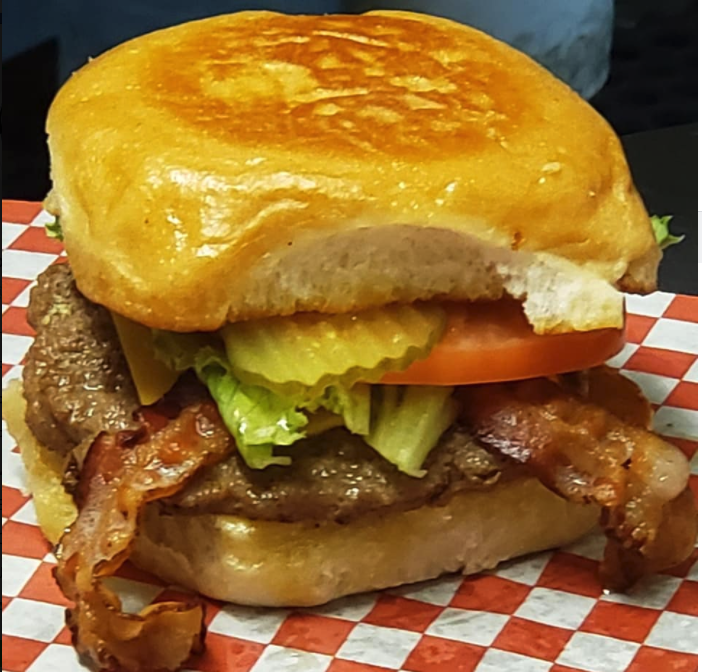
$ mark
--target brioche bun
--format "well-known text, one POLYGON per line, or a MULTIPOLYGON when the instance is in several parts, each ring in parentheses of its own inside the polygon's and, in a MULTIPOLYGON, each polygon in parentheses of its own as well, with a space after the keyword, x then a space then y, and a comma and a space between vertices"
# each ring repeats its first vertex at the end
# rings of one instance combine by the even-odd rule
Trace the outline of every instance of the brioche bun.
MULTIPOLYGON (((368 516, 349 524, 325 523, 318 525, 256 521, 225 515, 164 515, 156 504, 147 507, 131 558, 138 565, 160 577, 214 598, 241 604, 268 606, 307 606, 325 603, 341 596, 430 579, 447 572, 473 573, 490 568, 507 559, 566 544, 587 533, 597 522, 598 508, 569 503, 544 488, 536 479, 523 477, 499 484, 491 490, 458 493, 444 507, 427 506, 405 512, 368 516)), ((24 422, 25 403, 20 383, 12 383, 3 393, 3 415, 18 444, 25 465, 39 523, 45 535, 53 544, 76 516, 76 509, 61 483, 61 460, 38 443, 24 422)))
POLYGON ((52 105, 47 123, 54 189, 46 205, 61 217, 66 247, 80 290, 90 299, 143 324, 170 330, 214 330, 226 322, 303 311, 341 312, 389 303, 433 298, 492 299, 506 293, 525 301, 525 312, 538 333, 622 326, 622 301, 617 289, 652 291, 660 257, 642 201, 633 186, 619 140, 605 121, 580 97, 525 55, 474 29, 439 18, 403 12, 373 12, 359 16, 290 16, 265 12, 245 12, 188 23, 134 39, 93 60, 70 79, 52 105))

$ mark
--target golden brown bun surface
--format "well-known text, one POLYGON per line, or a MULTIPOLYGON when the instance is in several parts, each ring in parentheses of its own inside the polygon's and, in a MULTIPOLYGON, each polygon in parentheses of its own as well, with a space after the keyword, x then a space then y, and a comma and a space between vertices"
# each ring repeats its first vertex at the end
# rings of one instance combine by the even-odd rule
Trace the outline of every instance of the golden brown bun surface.
POLYGON ((619 326, 622 306, 611 284, 638 292, 653 289, 660 254, 615 133, 588 104, 526 56, 474 29, 442 19, 404 12, 374 12, 359 16, 289 16, 265 12, 243 12, 185 24, 132 40, 93 60, 71 78, 56 97, 47 122, 54 187, 48 206, 60 213, 67 248, 80 289, 91 299, 149 326, 180 330, 213 329, 228 321, 306 310, 333 312, 442 295, 460 299, 493 298, 504 291, 527 300, 526 313, 539 331, 619 326), (572 297, 582 293, 582 307, 572 297))
MULTIPOLYGON (((304 606, 321 604, 341 596, 415 582, 458 571, 468 574, 487 569, 506 559, 566 544, 587 533, 596 523, 598 510, 569 503, 547 490, 536 479, 526 478, 498 484, 492 491, 459 493, 443 507, 428 507, 382 516, 369 516, 347 525, 328 523, 310 528, 302 524, 255 521, 224 515, 161 515, 157 506, 148 507, 132 557, 137 564, 160 577, 221 600, 262 606, 304 606)), ((41 529, 53 544, 76 516, 75 506, 61 484, 61 471, 51 452, 37 442, 24 422, 25 402, 18 382, 3 392, 3 415, 20 448, 41 529)))

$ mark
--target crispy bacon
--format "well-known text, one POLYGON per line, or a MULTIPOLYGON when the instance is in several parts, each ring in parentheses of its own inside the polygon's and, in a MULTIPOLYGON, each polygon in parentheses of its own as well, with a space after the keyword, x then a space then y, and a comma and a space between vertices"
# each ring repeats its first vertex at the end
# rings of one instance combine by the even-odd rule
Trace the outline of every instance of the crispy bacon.
POLYGON ((169 671, 179 669, 189 656, 203 649, 204 630, 202 605, 194 600, 188 603, 161 603, 147 607, 138 614, 122 613, 120 599, 101 583, 101 579, 113 575, 128 557, 138 528, 140 515, 146 503, 175 494, 200 467, 223 458, 233 449, 233 441, 224 427, 213 404, 208 402, 189 406, 167 424, 149 419, 135 432, 100 435, 91 446, 80 474, 75 495, 79 510, 78 518, 63 536, 57 550, 58 563, 55 574, 62 591, 76 605, 67 611, 67 621, 73 634, 74 644, 83 658, 94 667, 116 672, 169 671))
POLYGON ((653 413, 650 403, 636 383, 620 374, 618 370, 605 366, 600 366, 589 370, 563 376, 559 381, 565 388, 569 388, 569 384, 563 384, 564 379, 575 377, 580 381, 578 389, 570 389, 595 404, 604 408, 626 423, 650 429, 653 417, 653 413))
POLYGON ((525 465, 551 490, 572 502, 595 503, 602 507, 601 523, 609 540, 600 572, 604 587, 620 590, 629 587, 644 575, 676 565, 686 559, 693 550, 696 534, 696 511, 693 498, 687 487, 689 468, 684 453, 646 429, 650 415, 642 409, 630 385, 610 374, 599 372, 594 374, 585 398, 550 380, 542 379, 461 388, 463 415, 475 437, 485 445, 525 465))

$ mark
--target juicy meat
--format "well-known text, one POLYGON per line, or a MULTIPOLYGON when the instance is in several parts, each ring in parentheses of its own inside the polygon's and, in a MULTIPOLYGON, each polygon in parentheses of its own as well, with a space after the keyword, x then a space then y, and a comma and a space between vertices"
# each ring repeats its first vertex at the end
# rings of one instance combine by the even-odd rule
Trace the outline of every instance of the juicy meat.
POLYGON ((608 546, 601 572, 605 586, 617 589, 628 587, 644 574, 670 567, 684 560, 693 549, 696 536, 696 514, 691 495, 686 489, 689 473, 687 461, 682 452, 630 419, 635 416, 620 397, 611 412, 549 380, 535 380, 460 388, 463 416, 474 435, 481 443, 525 466, 548 487, 568 500, 581 503, 595 503, 602 507, 601 523, 608 537, 608 546))
POLYGON ((28 321, 37 332, 36 338, 28 353, 23 373, 24 390, 28 402, 26 418, 28 425, 39 441, 52 450, 65 453, 85 440, 91 441, 101 431, 120 431, 134 427, 133 415, 140 405, 108 311, 86 300, 77 289, 70 268, 66 263, 52 266, 39 276, 37 285, 31 292, 28 321))
POLYGON ((113 575, 127 559, 138 530, 139 518, 146 504, 174 493, 202 466, 219 460, 234 448, 233 440, 224 427, 212 401, 185 407, 175 418, 155 418, 161 422, 142 420, 138 430, 101 435, 89 446, 76 491, 78 518, 60 540, 55 575, 64 594, 75 605, 67 610, 67 619, 77 651, 96 669, 115 672, 171 671, 180 669, 191 653, 202 651, 204 633, 204 609, 194 599, 184 603, 163 602, 148 606, 137 614, 123 612, 119 598, 103 583, 102 578, 113 575))
POLYGON ((503 471, 514 472, 515 467, 496 454, 478 445, 465 430, 455 426, 446 432, 425 463, 426 475, 420 479, 403 474, 360 439, 344 429, 335 429, 276 451, 293 457, 291 466, 272 466, 262 470, 250 470, 236 452, 227 459, 201 472, 187 484, 185 488, 167 501, 168 505, 193 511, 238 514, 253 519, 288 521, 311 520, 318 521, 330 519, 343 522, 372 511, 404 510, 416 508, 426 504, 439 504, 457 491, 489 487, 495 483, 503 471))

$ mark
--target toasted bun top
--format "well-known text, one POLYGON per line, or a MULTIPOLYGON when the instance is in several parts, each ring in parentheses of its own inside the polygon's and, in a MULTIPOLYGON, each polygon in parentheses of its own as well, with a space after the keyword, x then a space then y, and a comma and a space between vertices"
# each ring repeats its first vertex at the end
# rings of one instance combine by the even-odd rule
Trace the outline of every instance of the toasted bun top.
POLYGON ((621 304, 612 286, 643 292, 653 289, 659 256, 646 213, 635 190, 617 136, 602 118, 572 91, 524 55, 478 31, 446 20, 404 12, 373 12, 358 16, 289 16, 265 12, 243 12, 180 25, 132 40, 91 61, 61 89, 47 121, 54 188, 47 205, 60 214, 67 249, 80 289, 93 300, 147 325, 180 330, 214 329, 227 321, 306 310, 338 311, 441 295, 459 299, 492 298, 506 291, 527 301, 527 316, 539 330, 587 329, 621 323, 621 304), (582 293, 589 308, 579 314, 574 297, 582 293))

